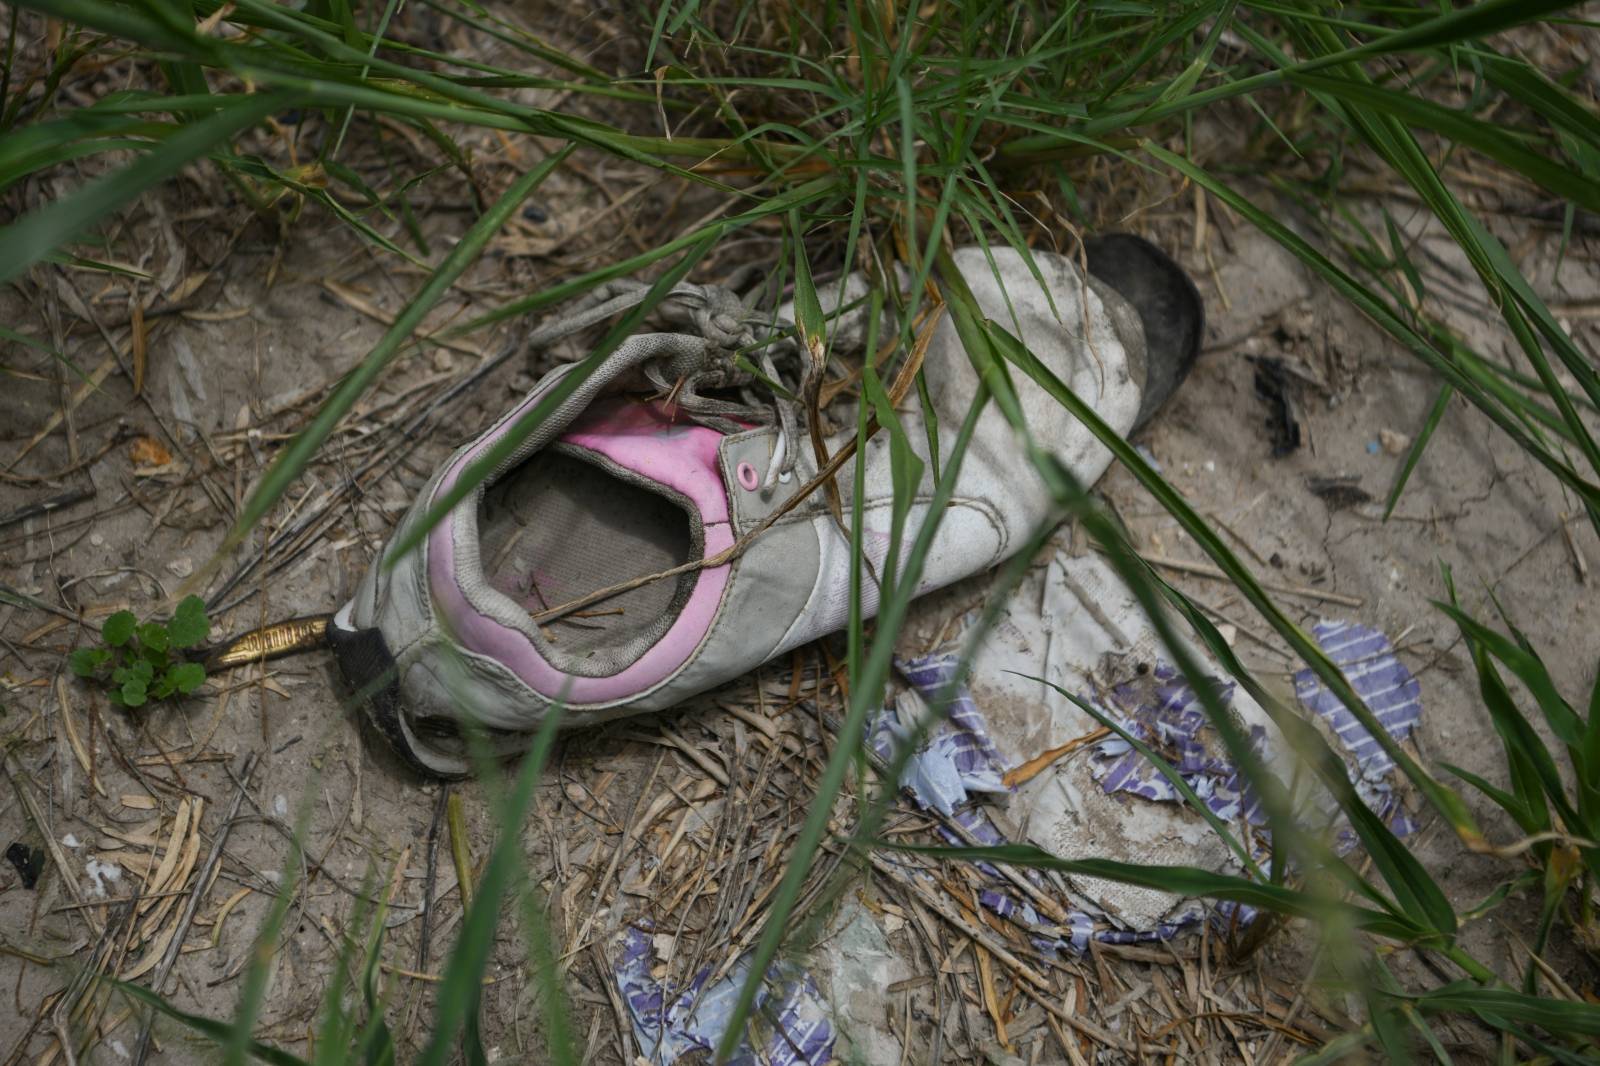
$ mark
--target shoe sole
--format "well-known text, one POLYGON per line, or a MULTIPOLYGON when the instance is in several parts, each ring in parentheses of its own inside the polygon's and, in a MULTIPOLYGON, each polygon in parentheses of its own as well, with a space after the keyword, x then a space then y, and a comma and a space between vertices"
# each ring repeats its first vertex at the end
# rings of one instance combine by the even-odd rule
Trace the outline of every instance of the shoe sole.
POLYGON ((1204 306, 1197 288, 1185 271, 1162 250, 1140 237, 1129 234, 1113 234, 1084 241, 1088 272, 1114 289, 1134 307, 1143 325, 1147 351, 1146 387, 1133 429, 1140 429, 1179 388, 1198 357, 1204 330, 1204 306))

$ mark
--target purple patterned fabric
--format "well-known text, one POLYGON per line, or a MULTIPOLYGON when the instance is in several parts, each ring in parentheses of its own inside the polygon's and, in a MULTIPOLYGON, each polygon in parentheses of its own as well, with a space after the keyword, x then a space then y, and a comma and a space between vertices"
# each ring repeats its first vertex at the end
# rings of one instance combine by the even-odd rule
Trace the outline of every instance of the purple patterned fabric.
MULTIPOLYGON (((1314 638, 1394 740, 1404 742, 1421 719, 1421 685, 1398 659, 1388 638, 1379 631, 1353 622, 1322 620, 1312 628, 1314 638)), ((1343 704, 1308 668, 1295 674, 1296 695, 1304 707, 1328 725, 1355 764, 1357 792, 1397 836, 1406 837, 1418 828, 1391 784, 1395 764, 1370 733, 1343 704)), ((1355 835, 1347 828, 1339 832, 1339 847, 1348 850, 1356 845, 1355 835)))
MULTIPOLYGON (((1192 690, 1170 666, 1159 663, 1150 680, 1113 688, 1106 711, 1125 729, 1163 754, 1212 812, 1225 821, 1261 826, 1264 820, 1259 801, 1236 767, 1216 752, 1214 731, 1192 690)), ((725 978, 708 986, 710 967, 703 968, 682 990, 670 995, 650 972, 657 962, 648 925, 627 928, 614 976, 632 1017, 641 1052, 649 1063, 666 1066, 687 1053, 712 1050, 721 1038, 750 963, 742 959, 725 978)), ((970 792, 1009 792, 1002 779, 1006 766, 969 691, 957 685, 947 716, 908 764, 901 783, 922 807, 940 810, 968 834, 941 827, 940 834, 953 845, 1009 843, 983 808, 972 803, 970 792)), ((987 862, 974 866, 996 883, 979 892, 979 904, 1020 928, 1043 957, 1084 953, 1092 940, 1112 944, 1139 944, 1171 939, 1207 921, 1222 933, 1247 927, 1257 914, 1253 907, 1225 902, 1201 906, 1150 929, 1114 929, 1101 917, 1079 910, 1068 911, 1063 925, 1047 921, 987 862)), ((731 1061, 736 1066, 819 1066, 831 1060, 837 1034, 811 976, 780 964, 772 969, 758 996, 754 1028, 766 1046, 760 1056, 746 1043, 731 1061)), ((1420 684, 1398 660, 1387 636, 1351 622, 1322 621, 1313 628, 1314 637, 1395 740, 1404 741, 1421 718, 1420 684)), ((1307 710, 1327 723, 1357 770, 1357 790, 1398 836, 1416 830, 1391 783, 1395 765, 1364 727, 1308 669, 1295 675, 1296 695, 1307 710)), ((1090 770, 1106 794, 1127 793, 1155 802, 1181 803, 1181 796, 1137 750, 1118 738, 1096 744, 1090 770)), ((948 654, 897 662, 902 674, 930 705, 954 676, 957 656, 948 654)), ((868 743, 886 760, 911 731, 888 709, 868 726, 868 743)), ((1257 754, 1265 750, 1265 732, 1254 726, 1248 739, 1257 754)), ((1355 838, 1346 827, 1338 836, 1341 849, 1355 846, 1355 838)), ((1218 686, 1225 704, 1233 699, 1234 685, 1218 686)), ((1022 873, 1039 886, 1046 882, 1037 870, 1022 873)), ((1270 845, 1266 832, 1254 834, 1259 846, 1270 845)))
MULTIPOLYGON (((949 719, 939 727, 956 741, 955 748, 943 749, 932 744, 912 758, 901 781, 923 808, 940 809, 981 845, 996 846, 1009 843, 982 808, 970 802, 965 791, 979 791, 969 781, 999 779, 1006 767, 989 734, 986 723, 966 687, 955 688, 949 719), (947 775, 943 763, 953 761, 964 791, 939 787, 947 775), (951 802, 946 811, 938 801, 951 802), (934 762, 933 769, 918 764, 934 762)), ((1199 738, 1207 723, 1191 692, 1168 667, 1156 671, 1158 699, 1140 708, 1130 685, 1119 696, 1152 723, 1148 727, 1123 725, 1140 737, 1161 735, 1163 745, 1178 744, 1186 766, 1196 774, 1190 784, 1224 817, 1261 817, 1253 793, 1240 787, 1237 770, 1207 756, 1199 738)), ((1092 939, 1107 943, 1130 944, 1169 939, 1195 926, 1208 912, 1219 927, 1251 919, 1252 910, 1227 904, 1199 909, 1177 921, 1146 930, 1115 929, 1087 911, 1068 910, 1065 925, 1052 925, 1009 887, 994 887, 979 891, 979 904, 1025 931, 1039 954, 1052 958, 1063 952, 1082 954, 1092 939)), ((954 675, 958 657, 948 654, 896 661, 900 671, 925 701, 931 704, 954 675)), ((1165 788, 1174 803, 1181 798, 1125 741, 1105 741, 1109 756, 1131 755, 1117 782, 1124 790, 1158 799, 1151 781, 1165 788)), ((895 740, 905 735, 889 709, 869 729, 869 742, 883 759, 892 758, 895 740)), ((952 829, 940 827, 938 833, 953 846, 965 846, 970 842, 952 829)), ((998 883, 1004 880, 994 865, 980 861, 973 866, 998 883)), ((1039 886, 1046 882, 1038 870, 1022 870, 1023 875, 1039 886)), ((1258 729, 1252 739, 1259 746, 1265 738, 1258 729)), ((1224 698, 1231 698, 1232 685, 1224 689, 1224 698)))
MULTIPOLYGON (((900 783, 913 794, 919 804, 949 817, 976 792, 1002 793, 1010 791, 1002 779, 1004 760, 992 743, 985 720, 965 686, 957 686, 944 719, 930 730, 922 748, 907 762, 900 783)), ((932 706, 954 673, 959 659, 954 655, 939 655, 910 661, 900 660, 896 664, 925 703, 932 706)), ((883 760, 891 761, 898 746, 911 736, 915 722, 902 722, 893 708, 887 708, 868 726, 868 743, 883 760)))
MULTIPOLYGON (((724 978, 707 986, 711 968, 705 966, 680 993, 670 996, 650 972, 657 961, 648 927, 629 926, 621 937, 621 956, 615 967, 615 980, 633 1019, 635 1036, 644 1059, 655 1066, 668 1066, 686 1053, 713 1050, 726 1031, 737 994, 749 969, 748 957, 739 961, 724 978)), ((764 1050, 759 1056, 746 1042, 729 1062, 733 1066, 819 1066, 832 1060, 835 1037, 834 1028, 813 978, 802 972, 779 963, 773 967, 757 996, 751 1028, 764 1034, 764 1050)))
MULTIPOLYGON (((974 773, 992 769, 997 771, 1003 768, 1004 760, 990 738, 986 722, 970 693, 964 685, 956 685, 946 711, 949 730, 961 738, 962 742, 958 765, 963 772, 974 773)), ((897 668, 931 706, 954 676, 959 663, 959 657, 955 653, 929 656, 914 660, 897 659, 897 668)))
MULTIPOLYGON (((1265 820, 1259 799, 1238 768, 1218 752, 1218 739, 1192 689, 1170 665, 1161 663, 1149 679, 1113 688, 1105 711, 1126 730, 1164 755, 1212 812, 1225 821, 1263 827, 1265 820)), ((1006 767, 968 690, 958 685, 939 736, 950 736, 947 745, 932 744, 911 759, 901 783, 924 808, 940 809, 982 845, 1008 843, 982 808, 971 803, 967 792, 987 790, 970 782, 999 779, 1006 767)), ((1244 928, 1256 917, 1255 908, 1226 902, 1197 908, 1173 921, 1143 930, 1109 928, 1102 919, 1082 911, 1069 911, 1062 927, 1046 922, 1031 904, 1018 898, 991 864, 980 862, 975 867, 998 883, 979 892, 980 905, 1024 929, 1041 955, 1085 952, 1091 939, 1105 943, 1134 944, 1170 939, 1208 919, 1219 932, 1244 928)), ((1395 739, 1403 742, 1421 718, 1420 685, 1398 660, 1384 634, 1356 623, 1325 621, 1314 627, 1314 636, 1395 739)), ((1396 834, 1403 837, 1416 829, 1389 781, 1395 765, 1349 711, 1306 669, 1295 676, 1297 695, 1308 711, 1328 722, 1357 771, 1357 789, 1396 834)), ((1106 794, 1127 793, 1155 802, 1182 803, 1180 794, 1138 751, 1118 737, 1096 744, 1090 769, 1106 794)), ((898 662, 901 673, 930 704, 954 675, 957 658, 949 654, 898 662)), ((895 738, 905 735, 888 711, 869 729, 869 740, 882 757, 892 757, 895 738)), ((1248 738, 1256 754, 1265 752, 1266 731, 1255 725, 1248 738)), ((970 843, 958 833, 942 827, 939 834, 955 846, 970 843)), ((1355 846, 1355 836, 1345 827, 1337 841, 1343 850, 1355 846)), ((1271 837, 1263 831, 1252 835, 1264 855, 1271 837)), ((1235 685, 1218 685, 1224 704, 1233 700, 1235 685)), ((1026 870, 1023 875, 1043 885, 1039 871, 1026 870)))
MULTIPOLYGON (((1110 691, 1112 707, 1102 709, 1118 719, 1122 728, 1161 753, 1214 814, 1225 821, 1242 821, 1257 827, 1265 821, 1258 799, 1241 772, 1224 757, 1213 752, 1215 732, 1193 690, 1171 666, 1161 663, 1153 673, 1153 682, 1123 684, 1110 691)), ((1181 803, 1179 791, 1138 751, 1120 737, 1098 743, 1090 770, 1107 794, 1126 792, 1156 802, 1181 803)), ((1257 725, 1250 730, 1249 742, 1256 755, 1264 751, 1266 732, 1257 725)), ((1235 684, 1218 684, 1218 694, 1224 705, 1232 701, 1235 684)))

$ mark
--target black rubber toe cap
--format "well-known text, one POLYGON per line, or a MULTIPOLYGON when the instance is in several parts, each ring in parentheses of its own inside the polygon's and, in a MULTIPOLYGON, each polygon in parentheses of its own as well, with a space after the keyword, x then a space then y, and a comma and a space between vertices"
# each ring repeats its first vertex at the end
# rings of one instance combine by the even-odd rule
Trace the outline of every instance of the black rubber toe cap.
POLYGON ((1148 353, 1146 386, 1134 429, 1143 426, 1184 381, 1198 356, 1204 331, 1204 306, 1194 282, 1178 264, 1149 241, 1130 234, 1114 234, 1087 240, 1084 245, 1089 273, 1112 287, 1134 307, 1144 328, 1148 353))
POLYGON ((380 631, 376 628, 352 630, 343 628, 336 623, 328 626, 328 641, 340 670, 360 706, 365 708, 368 720, 407 766, 424 776, 433 777, 438 775, 416 756, 400 720, 402 705, 395 662, 380 631))

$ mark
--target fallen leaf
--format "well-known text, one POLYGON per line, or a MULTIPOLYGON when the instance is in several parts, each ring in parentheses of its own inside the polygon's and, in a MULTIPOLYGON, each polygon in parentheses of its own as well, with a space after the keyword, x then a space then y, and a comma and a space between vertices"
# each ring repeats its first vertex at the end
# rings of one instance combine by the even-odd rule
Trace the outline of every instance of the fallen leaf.
POLYGON ((162 467, 172 462, 172 455, 162 443, 150 436, 138 436, 129 445, 129 457, 136 466, 147 467, 162 467))

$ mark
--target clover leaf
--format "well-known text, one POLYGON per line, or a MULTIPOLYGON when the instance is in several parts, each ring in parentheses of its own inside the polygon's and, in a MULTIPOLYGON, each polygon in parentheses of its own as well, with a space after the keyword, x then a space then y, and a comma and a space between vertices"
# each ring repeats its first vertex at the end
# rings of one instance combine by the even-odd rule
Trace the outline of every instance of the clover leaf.
POLYGON ((111 702, 126 707, 140 707, 151 701, 195 692, 206 679, 202 663, 185 661, 181 650, 202 644, 211 631, 203 600, 191 595, 180 602, 168 622, 148 621, 141 624, 131 611, 119 611, 107 618, 101 629, 102 646, 77 649, 70 654, 67 664, 75 675, 86 678, 98 678, 109 685, 111 702))
POLYGON ((210 632, 210 623, 206 614, 204 601, 192 594, 179 603, 172 619, 166 627, 170 637, 172 646, 178 648, 188 648, 198 645, 204 641, 210 632))
POLYGON ((204 668, 200 663, 186 662, 169 668, 166 677, 172 680, 178 692, 182 694, 188 694, 196 690, 205 681, 205 673, 204 668))
POLYGON ((147 622, 137 627, 136 634, 140 644, 145 651, 161 653, 167 650, 171 642, 168 627, 155 622, 147 622))
POLYGON ((137 626, 137 619, 131 611, 123 610, 110 615, 102 625, 102 638, 109 647, 119 647, 127 643, 134 634, 137 626))
POLYGON ((111 650, 104 648, 81 648, 73 651, 69 658, 69 665, 75 675, 82 677, 91 677, 104 664, 111 659, 113 654, 111 650))

